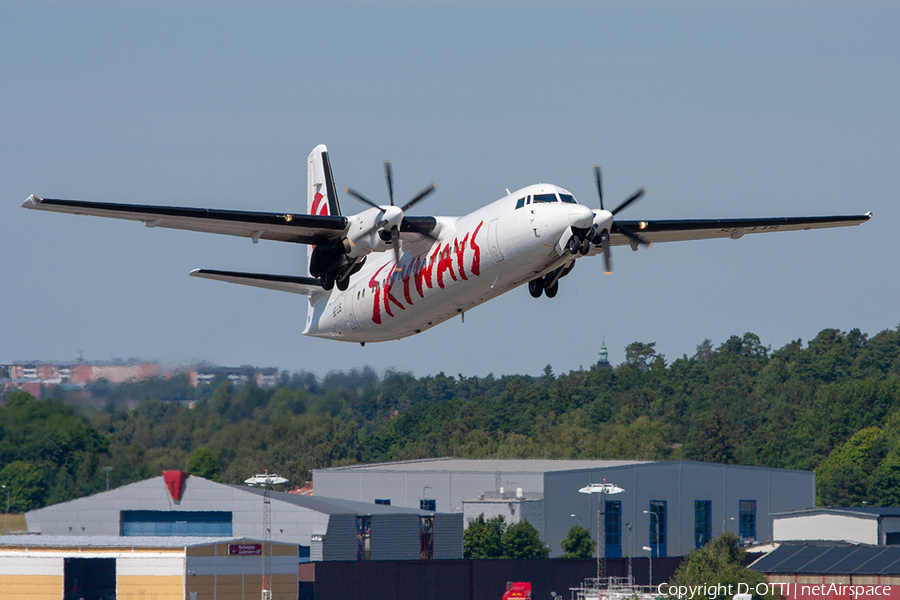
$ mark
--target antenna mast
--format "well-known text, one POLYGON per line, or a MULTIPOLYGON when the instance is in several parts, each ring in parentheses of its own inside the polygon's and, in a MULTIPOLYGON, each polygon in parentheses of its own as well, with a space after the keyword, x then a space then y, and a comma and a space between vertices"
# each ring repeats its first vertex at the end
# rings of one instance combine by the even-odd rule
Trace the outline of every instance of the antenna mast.
POLYGON ((267 470, 264 474, 257 474, 252 478, 245 480, 246 485, 262 487, 263 491, 263 535, 262 564, 262 577, 261 600, 271 600, 272 596, 271 579, 271 559, 272 545, 271 522, 271 507, 270 488, 275 485, 287 483, 287 479, 276 474, 269 474, 267 470))

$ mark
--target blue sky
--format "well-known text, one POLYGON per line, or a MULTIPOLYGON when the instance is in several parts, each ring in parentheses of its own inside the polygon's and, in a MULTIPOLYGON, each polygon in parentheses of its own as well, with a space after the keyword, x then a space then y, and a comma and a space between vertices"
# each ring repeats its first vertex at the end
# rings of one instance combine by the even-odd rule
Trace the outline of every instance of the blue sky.
MULTIPOLYGON (((874 333, 900 325, 897 236, 900 141, 900 8, 896 3, 672 2, 109 2, 0 2, 0 312, 0 363, 29 359, 70 360, 82 348, 88 361, 135 357, 175 364, 198 360, 318 372, 366 366, 467 375, 538 373, 548 363, 559 373, 595 363, 602 338, 617 364, 632 341, 652 342, 670 360, 692 353, 705 337, 716 343, 751 330, 774 349, 829 327, 874 333), (603 276, 601 259, 579 261, 554 300, 534 300, 521 288, 417 337, 365 347, 302 337, 305 298, 187 277, 193 267, 298 274, 305 264, 304 249, 293 245, 146 228, 134 223, 32 212, 19 208, 29 193, 50 197, 272 211, 305 208, 305 156, 318 143, 328 144, 338 188, 350 185, 375 198, 385 197, 382 160, 393 160, 396 196, 410 196, 434 180, 439 192, 415 209, 423 214, 460 215, 529 183, 550 182, 568 188, 585 204, 597 206, 591 166, 603 164, 606 197, 611 204, 644 185, 649 195, 623 213, 624 218, 690 218, 875 213, 863 227, 656 245, 648 251, 617 250, 614 276, 603 276)), ((365 208, 342 196, 343 212, 365 208)))

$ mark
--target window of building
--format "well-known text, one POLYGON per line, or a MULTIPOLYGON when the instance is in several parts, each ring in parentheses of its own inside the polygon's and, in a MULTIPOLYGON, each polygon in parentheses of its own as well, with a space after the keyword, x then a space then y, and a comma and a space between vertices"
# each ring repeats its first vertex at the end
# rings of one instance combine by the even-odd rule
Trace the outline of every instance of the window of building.
POLYGON ((432 512, 436 511, 436 499, 420 499, 420 510, 432 511, 432 512))
POLYGON ((371 559, 371 516, 357 516, 357 561, 367 561, 371 559))
POLYGON ((741 500, 739 504, 739 536, 741 541, 746 540, 756 540, 756 500, 741 500))
POLYGON ((433 559, 433 545, 434 541, 433 537, 434 519, 433 515, 426 517, 420 517, 420 553, 419 558, 424 560, 433 559))
POLYGON ((652 500, 650 504, 649 517, 650 515, 650 528, 649 545, 651 549, 651 555, 654 557, 663 557, 667 556, 667 519, 666 517, 667 505, 666 501, 652 500))
POLYGON ((711 501, 695 501, 695 547, 700 548, 709 542, 711 538, 711 501))
POLYGON ((622 528, 622 512, 621 501, 605 501, 605 508, 604 520, 605 546, 605 558, 621 558, 622 528))
POLYGON ((391 504, 391 500, 389 499, 375 499, 374 502, 377 505, 385 505, 390 506, 391 504))
POLYGON ((885 535, 885 545, 900 545, 900 532, 886 532, 885 535))
POLYGON ((224 511, 156 511, 126 510, 120 512, 120 531, 122 536, 187 536, 210 537, 232 537, 232 513, 224 511))

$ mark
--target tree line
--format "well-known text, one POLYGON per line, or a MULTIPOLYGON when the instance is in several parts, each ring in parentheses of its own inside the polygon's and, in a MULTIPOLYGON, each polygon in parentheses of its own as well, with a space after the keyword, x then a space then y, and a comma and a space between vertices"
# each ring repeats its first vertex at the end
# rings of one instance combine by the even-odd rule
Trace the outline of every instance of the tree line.
POLYGON ((9 394, 0 410, 0 483, 9 484, 13 513, 105 490, 107 472, 112 487, 159 475, 162 470, 177 468, 221 482, 238 483, 267 467, 300 485, 311 478, 312 469, 356 463, 450 456, 473 458, 616 458, 660 460, 681 459, 812 470, 818 473, 820 505, 900 505, 900 377, 900 327, 873 335, 826 329, 807 343, 796 340, 774 351, 752 333, 731 337, 718 345, 702 340, 694 354, 669 361, 648 341, 627 345, 625 362, 612 368, 598 366, 556 375, 549 364, 539 376, 519 375, 475 377, 439 375, 420 377, 392 370, 379 375, 370 368, 331 373, 321 378, 306 372, 283 374, 275 388, 231 384, 225 375, 193 388, 185 376, 113 385, 101 382, 76 391, 50 387, 39 402, 22 392, 9 394))

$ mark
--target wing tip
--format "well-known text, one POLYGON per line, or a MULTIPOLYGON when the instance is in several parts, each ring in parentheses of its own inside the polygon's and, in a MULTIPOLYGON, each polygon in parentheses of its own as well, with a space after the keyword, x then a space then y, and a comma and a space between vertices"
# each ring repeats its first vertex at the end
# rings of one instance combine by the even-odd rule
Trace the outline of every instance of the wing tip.
POLYGON ((41 203, 43 202, 43 198, 38 197, 32 193, 25 201, 22 205, 23 208, 27 208, 32 209, 38 208, 41 203))

